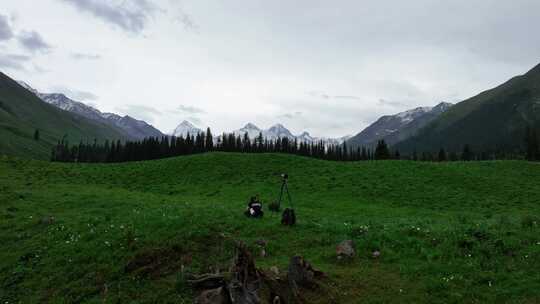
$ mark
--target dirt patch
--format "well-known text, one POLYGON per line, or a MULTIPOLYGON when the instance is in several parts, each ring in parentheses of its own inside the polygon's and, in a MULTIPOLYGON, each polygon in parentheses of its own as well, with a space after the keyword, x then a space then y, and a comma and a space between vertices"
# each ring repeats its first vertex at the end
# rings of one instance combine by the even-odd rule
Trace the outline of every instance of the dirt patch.
POLYGON ((151 249, 140 253, 134 256, 126 265, 124 269, 126 273, 132 274, 138 277, 142 277, 155 279, 175 273, 184 265, 189 261, 188 254, 184 252, 180 246, 171 246, 173 247, 157 248, 151 249))

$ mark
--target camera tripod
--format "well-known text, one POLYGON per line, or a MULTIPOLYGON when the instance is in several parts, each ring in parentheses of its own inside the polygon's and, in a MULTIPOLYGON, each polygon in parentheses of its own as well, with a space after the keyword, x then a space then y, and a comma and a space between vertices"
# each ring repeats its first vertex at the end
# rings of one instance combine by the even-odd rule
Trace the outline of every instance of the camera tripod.
POLYGON ((292 200, 288 187, 288 177, 285 173, 283 176, 282 174, 282 183, 279 198, 277 208, 277 210, 280 210, 281 204, 283 198, 284 193, 285 191, 290 205, 290 208, 293 209, 293 204, 292 200))

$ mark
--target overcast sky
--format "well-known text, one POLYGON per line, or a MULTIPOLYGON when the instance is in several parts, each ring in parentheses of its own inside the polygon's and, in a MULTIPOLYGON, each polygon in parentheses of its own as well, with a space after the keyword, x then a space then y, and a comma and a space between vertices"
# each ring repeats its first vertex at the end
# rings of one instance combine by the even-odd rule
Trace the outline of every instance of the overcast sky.
POLYGON ((265 128, 279 121, 297 133, 306 130, 317 136, 339 136, 356 133, 380 116, 419 106, 434 105, 442 101, 457 102, 497 85, 511 77, 525 72, 540 62, 540 0, 457 0, 447 1, 425 0, 391 1, 232 0, 0 0, 0 70, 14 78, 24 80, 42 92, 63 92, 75 99, 91 104, 101 110, 127 114, 144 120, 168 133, 182 120, 187 119, 202 127, 210 126, 217 132, 239 128, 249 121, 265 128))

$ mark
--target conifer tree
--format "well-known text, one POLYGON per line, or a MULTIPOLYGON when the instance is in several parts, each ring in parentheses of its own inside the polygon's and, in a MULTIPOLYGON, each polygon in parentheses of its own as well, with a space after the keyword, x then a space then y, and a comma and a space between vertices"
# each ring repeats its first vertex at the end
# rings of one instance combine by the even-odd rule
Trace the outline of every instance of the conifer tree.
POLYGON ((385 141, 383 140, 379 140, 376 147, 375 154, 375 159, 378 160, 382 160, 389 159, 390 157, 390 153, 387 145, 385 141))
POLYGON ((447 160, 447 158, 445 150, 442 147, 439 151, 438 156, 438 160, 439 162, 443 162, 447 160))
POLYGON ((462 154, 462 160, 465 161, 469 161, 473 160, 474 156, 474 155, 469 145, 470 144, 465 144, 462 154))
POLYGON ((214 149, 213 136, 209 127, 208 127, 206 132, 205 141, 205 145, 206 151, 211 151, 214 149))
POLYGON ((526 144, 526 159, 530 161, 540 160, 539 153, 540 155, 540 149, 536 132, 534 128, 530 126, 527 126, 526 132, 526 136, 525 140, 526 144))

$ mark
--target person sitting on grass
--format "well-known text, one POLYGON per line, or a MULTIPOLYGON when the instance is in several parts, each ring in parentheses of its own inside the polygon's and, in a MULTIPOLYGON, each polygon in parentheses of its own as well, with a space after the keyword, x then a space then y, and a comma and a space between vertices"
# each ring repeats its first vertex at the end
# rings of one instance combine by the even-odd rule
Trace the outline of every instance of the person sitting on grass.
POLYGON ((262 204, 259 199, 259 198, 258 194, 257 196, 251 197, 246 210, 245 215, 249 217, 259 218, 263 217, 264 214, 262 204))

